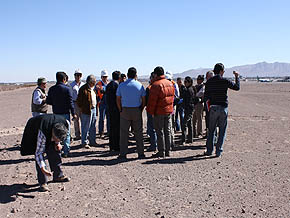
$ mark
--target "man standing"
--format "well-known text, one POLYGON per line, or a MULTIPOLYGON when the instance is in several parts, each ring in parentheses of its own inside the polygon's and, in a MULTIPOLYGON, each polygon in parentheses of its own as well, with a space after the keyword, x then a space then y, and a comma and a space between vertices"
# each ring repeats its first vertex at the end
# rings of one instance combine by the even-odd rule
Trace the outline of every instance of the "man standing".
POLYGON ((109 141, 110 151, 120 151, 120 142, 119 144, 120 136, 120 113, 118 108, 116 99, 117 99, 116 93, 119 85, 119 83, 121 72, 119 71, 114 71, 112 74, 112 79, 113 79, 107 86, 106 90, 107 106, 110 119, 110 124, 109 141))
POLYGON ((203 110, 203 105, 204 89, 204 85, 203 83, 204 79, 204 75, 198 75, 197 80, 197 85, 195 85, 196 92, 196 97, 200 98, 199 99, 198 103, 195 104, 195 107, 193 115, 193 121, 192 119, 193 125, 193 136, 196 137, 202 137, 202 128, 203 110))
POLYGON ((149 97, 147 107, 147 112, 153 116, 154 125, 157 135, 157 142, 158 152, 151 156, 154 157, 164 157, 164 155, 169 157, 170 143, 171 142, 170 135, 171 129, 170 131, 171 125, 171 115, 173 111, 173 105, 175 90, 173 84, 169 80, 165 79, 164 70, 162 67, 157 67, 154 69, 154 73, 157 76, 154 81, 152 85, 149 93, 149 97))
POLYGON ((33 91, 32 98, 31 106, 32 114, 33 117, 44 114, 46 114, 48 109, 48 106, 46 102, 46 93, 45 91, 47 82, 45 78, 41 77, 42 78, 38 78, 37 83, 38 87, 33 91))
POLYGON ((74 104, 76 117, 73 121, 74 121, 75 139, 75 140, 79 140, 81 139, 80 128, 80 109, 76 102, 77 100, 79 90, 82 85, 84 85, 84 84, 81 80, 82 76, 82 72, 78 69, 76 69, 74 75, 75 79, 70 85, 72 88, 72 96, 74 104))
MULTIPOLYGON (((52 105, 52 109, 54 114, 58 114, 64 117, 70 122, 70 112, 72 115, 74 120, 75 116, 75 111, 72 96, 72 92, 71 88, 66 85, 65 86, 66 77, 66 73, 64 72, 58 72, 57 71, 56 76, 57 83, 49 89, 48 94, 47 100, 47 104, 52 105)), ((63 151, 63 157, 68 157, 68 156, 70 149, 70 128, 69 126, 67 138, 64 142, 63 151)))
POLYGON ((109 122, 109 118, 107 108, 106 98, 105 94, 106 90, 106 87, 108 83, 108 77, 109 75, 107 71, 105 70, 104 69, 101 73, 101 80, 98 82, 96 87, 97 91, 97 96, 99 103, 99 135, 101 139, 104 133, 104 124, 105 116, 107 119, 107 134, 109 134, 109 129, 110 127, 109 122))
POLYGON ((239 75, 236 71, 232 71, 235 76, 235 83, 223 77, 224 72, 225 72, 223 63, 217 63, 213 70, 215 75, 206 82, 205 91, 204 95, 205 99, 210 101, 209 120, 209 131, 206 144, 207 150, 204 154, 207 155, 211 155, 213 151, 214 145, 214 134, 216 127, 220 127, 219 128, 218 140, 216 144, 216 156, 220 157, 223 151, 223 144, 226 137, 227 122, 228 112, 228 98, 227 94, 228 88, 238 91, 240 88, 240 84, 239 75))
POLYGON ((48 182, 48 176, 53 176, 53 182, 68 182, 69 178, 63 175, 61 168, 61 162, 62 164, 60 153, 62 146, 60 142, 66 139, 69 125, 68 121, 62 116, 53 114, 44 114, 46 115, 37 116, 30 119, 26 124, 21 143, 21 155, 30 155, 35 154, 36 165, 37 175, 38 182, 40 186, 40 191, 49 191, 47 184, 48 182), (46 153, 50 168, 53 173, 47 170, 46 165, 43 154, 46 153))
POLYGON ((180 95, 179 97, 179 101, 177 102, 176 109, 175 117, 176 127, 176 131, 180 131, 182 127, 184 118, 184 108, 182 102, 183 102, 183 98, 185 91, 186 88, 185 87, 183 84, 182 80, 179 76, 177 79, 177 83, 179 90, 180 95), (179 119, 178 117, 179 115, 179 119), (180 118, 180 122, 179 120, 180 118))
POLYGON ((125 159, 128 152, 128 143, 129 127, 132 125, 134 132, 135 137, 137 146, 138 158, 145 158, 144 152, 143 133, 142 112, 145 105, 145 97, 146 93, 144 88, 142 84, 136 80, 137 78, 137 70, 133 67, 129 68, 127 73, 128 79, 124 82, 120 84, 117 90, 117 105, 120 112, 120 154, 119 159, 125 159))
POLYGON ((83 147, 89 149, 91 144, 92 145, 96 145, 96 116, 97 100, 95 87, 96 81, 96 79, 94 75, 89 75, 86 80, 86 84, 84 85, 79 89, 79 93, 77 99, 77 103, 80 108, 81 114, 81 142, 83 147))

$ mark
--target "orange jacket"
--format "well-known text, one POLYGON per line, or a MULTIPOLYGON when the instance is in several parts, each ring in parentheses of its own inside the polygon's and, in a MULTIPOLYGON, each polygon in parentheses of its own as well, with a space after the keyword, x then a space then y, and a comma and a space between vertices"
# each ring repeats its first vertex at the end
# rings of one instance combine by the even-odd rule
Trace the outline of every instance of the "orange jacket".
POLYGON ((173 112, 173 108, 174 96, 175 92, 173 84, 169 80, 165 79, 164 75, 161 76, 156 78, 152 84, 152 85, 149 92, 149 97, 146 110, 149 114, 154 115, 163 115, 170 114, 173 112))

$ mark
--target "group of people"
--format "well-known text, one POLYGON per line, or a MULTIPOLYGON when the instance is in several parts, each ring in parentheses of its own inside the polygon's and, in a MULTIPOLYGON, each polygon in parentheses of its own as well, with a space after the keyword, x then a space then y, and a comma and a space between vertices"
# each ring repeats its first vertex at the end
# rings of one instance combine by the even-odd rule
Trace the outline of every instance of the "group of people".
POLYGON ((94 75, 87 76, 86 83, 81 82, 82 74, 81 70, 76 70, 74 75, 75 79, 72 83, 68 84, 68 75, 64 72, 56 72, 57 83, 46 92, 46 78, 39 78, 37 87, 32 94, 31 108, 33 117, 27 122, 34 123, 33 127, 37 133, 35 141, 35 153, 37 170, 39 182, 43 191, 47 190, 45 177, 52 175, 46 168, 42 153, 46 152, 55 181, 68 181, 60 169, 60 153, 64 158, 69 156, 71 136, 70 129, 71 117, 74 124, 75 140, 81 140, 81 145, 88 149, 92 146, 99 146, 96 142, 96 131, 97 116, 99 116, 98 131, 100 137, 104 137, 104 120, 107 119, 107 133, 109 137, 109 143, 110 151, 115 151, 119 153, 118 159, 127 160, 129 136, 133 131, 139 159, 145 158, 144 149, 142 112, 146 107, 147 121, 147 134, 150 138, 150 145, 146 151, 157 151, 151 158, 162 158, 170 156, 170 151, 179 146, 174 139, 174 133, 181 130, 181 146, 185 143, 192 143, 194 138, 207 138, 205 155, 212 155, 215 144, 216 148, 216 156, 220 157, 223 151, 223 145, 226 135, 228 107, 227 89, 239 90, 240 86, 238 73, 234 71, 235 83, 223 77, 225 70, 223 63, 217 63, 212 71, 206 72, 206 83, 202 74, 197 77, 197 84, 193 85, 193 80, 190 76, 185 77, 184 82, 179 77, 175 83, 171 72, 165 72, 163 68, 158 65, 151 74, 148 87, 144 87, 137 79, 137 70, 133 67, 128 69, 127 77, 119 71, 113 71, 112 79, 109 83, 107 71, 103 70, 101 74, 101 79, 98 83, 94 75), (206 123, 206 133, 203 132, 202 123, 204 110, 206 123), (48 104, 52 106, 53 114, 47 114, 48 104), (63 146, 59 145, 62 140, 63 146))

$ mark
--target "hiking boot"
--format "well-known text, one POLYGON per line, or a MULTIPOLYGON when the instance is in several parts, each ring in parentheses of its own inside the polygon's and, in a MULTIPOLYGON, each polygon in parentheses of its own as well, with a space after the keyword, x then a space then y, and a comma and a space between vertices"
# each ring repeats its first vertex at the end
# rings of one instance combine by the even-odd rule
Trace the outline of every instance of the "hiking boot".
POLYGON ((71 180, 69 178, 65 176, 60 176, 62 177, 55 178, 54 177, 53 182, 68 182, 71 180))
POLYGON ((49 190, 47 183, 43 183, 45 184, 41 184, 39 188, 39 191, 42 192, 48 192, 49 190))

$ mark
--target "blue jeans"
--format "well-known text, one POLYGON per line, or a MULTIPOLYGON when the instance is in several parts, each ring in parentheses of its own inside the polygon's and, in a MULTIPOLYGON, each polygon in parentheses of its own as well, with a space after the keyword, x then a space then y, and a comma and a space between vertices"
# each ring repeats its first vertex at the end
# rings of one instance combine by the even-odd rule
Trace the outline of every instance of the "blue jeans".
POLYGON ((226 136, 227 122, 228 113, 228 109, 226 106, 226 108, 222 106, 217 105, 213 105, 210 107, 209 116, 209 130, 206 143, 207 151, 208 154, 212 154, 215 142, 215 136, 216 128, 219 127, 218 138, 216 145, 216 155, 219 156, 223 151, 223 144, 225 140, 226 136))
POLYGON ((102 103, 99 106, 99 134, 103 133, 104 131, 104 121, 106 116, 107 120, 107 132, 109 135, 109 125, 110 121, 109 120, 109 116, 108 111, 106 107, 106 104, 102 103))
POLYGON ((182 106, 178 105, 177 106, 175 115, 176 131, 180 131, 182 127, 184 118, 184 108, 182 106), (180 118, 180 122, 178 116, 178 114, 180 118))
POLYGON ((67 137, 63 142, 63 146, 62 150, 65 155, 67 155, 69 153, 70 149, 70 114, 57 114, 61 116, 63 116, 68 122, 69 120, 69 125, 68 130, 67 137))
POLYGON ((150 148, 156 150, 157 144, 157 137, 156 132, 153 125, 153 119, 152 115, 147 112, 147 133, 150 137, 150 148))
POLYGON ((82 145, 86 144, 90 144, 93 145, 97 142, 95 142, 96 136, 96 108, 92 108, 94 109, 91 109, 91 114, 89 115, 81 113, 81 141, 82 145), (89 140, 89 141, 87 140, 88 138, 89 140))

